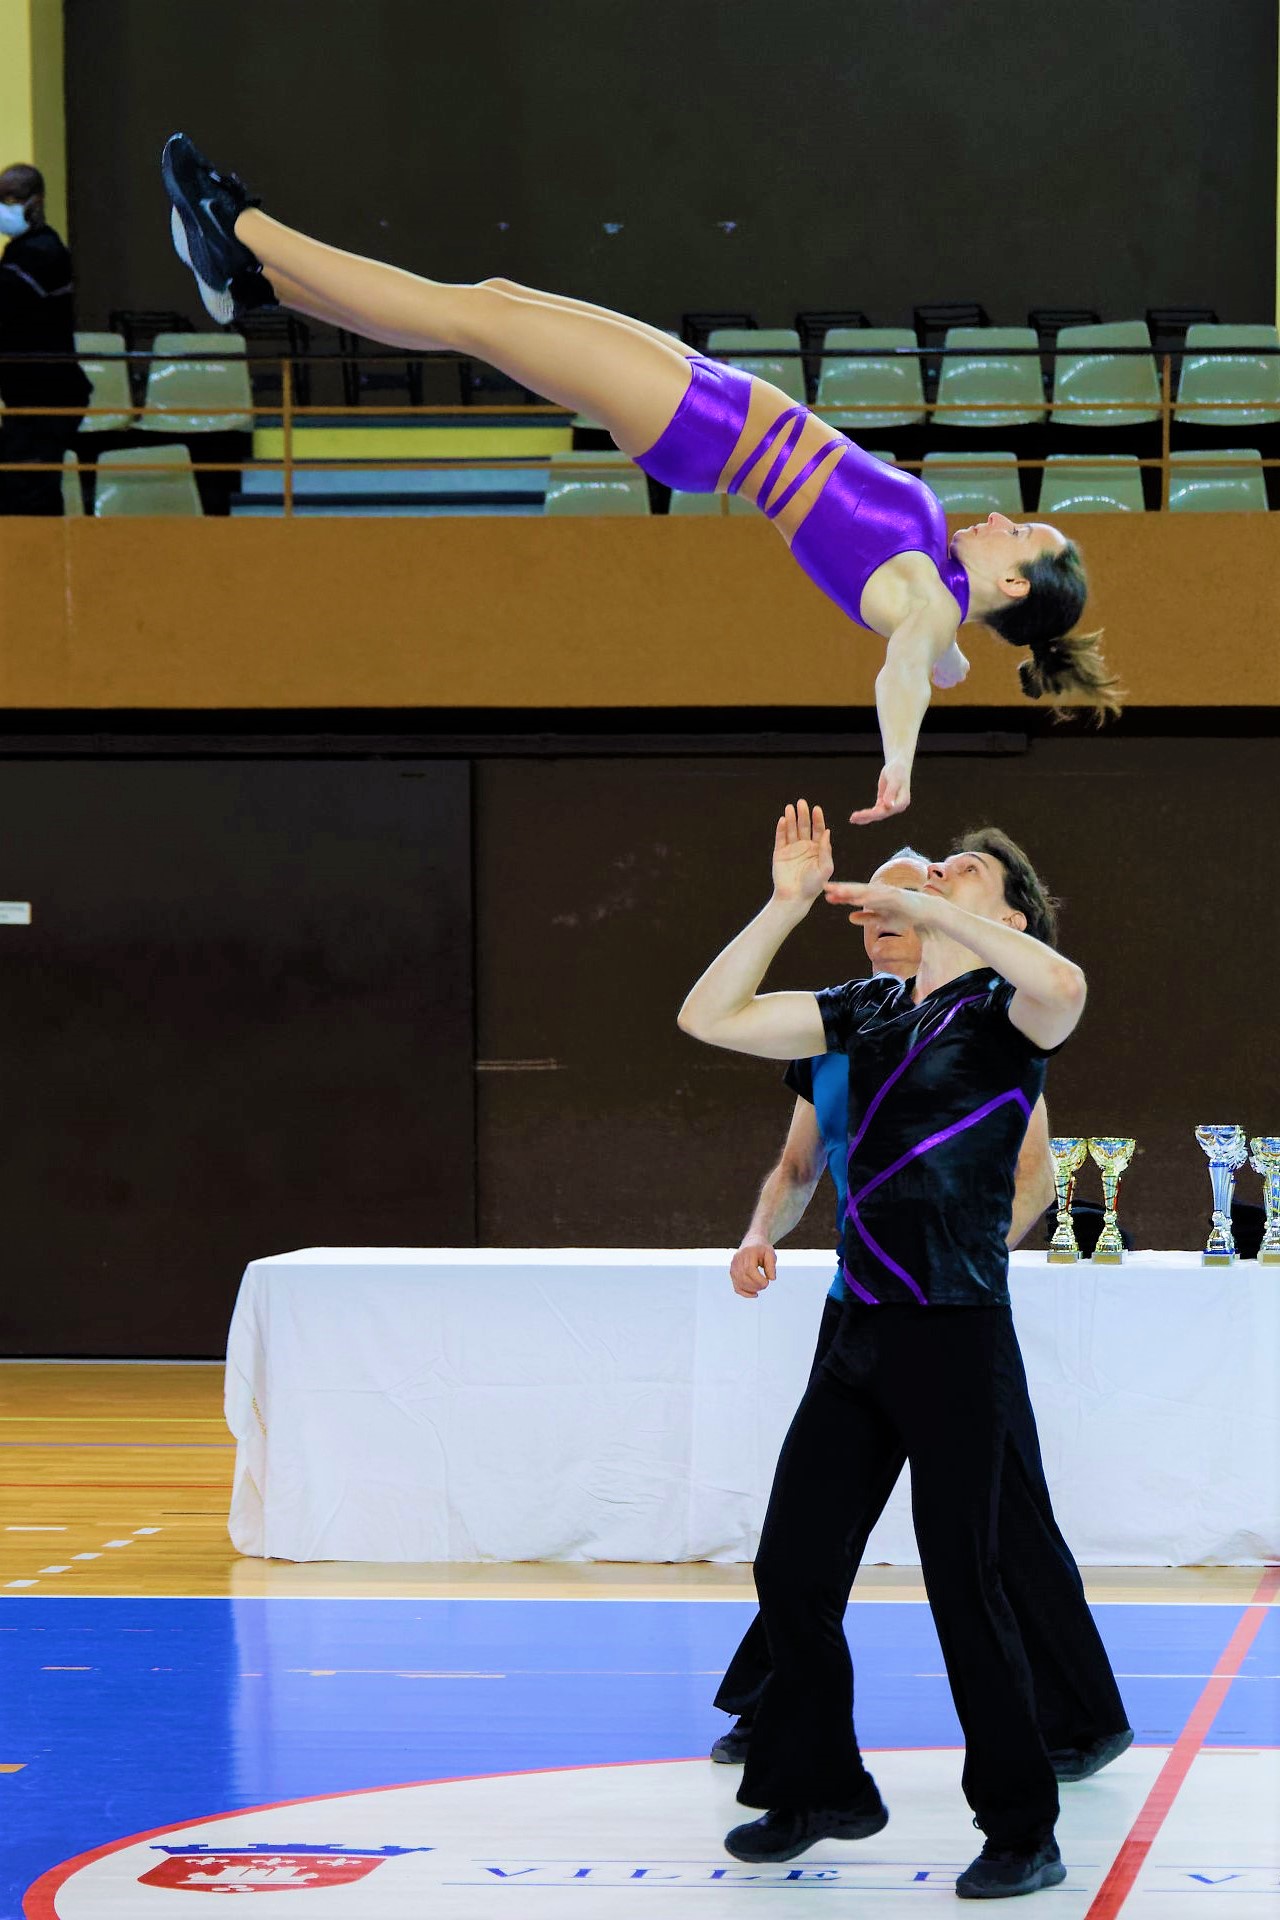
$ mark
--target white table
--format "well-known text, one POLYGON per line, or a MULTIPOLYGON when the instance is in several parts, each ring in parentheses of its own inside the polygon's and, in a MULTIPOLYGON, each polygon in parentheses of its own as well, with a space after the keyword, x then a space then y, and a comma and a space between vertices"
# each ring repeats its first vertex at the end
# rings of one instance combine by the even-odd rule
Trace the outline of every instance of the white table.
MULTIPOLYGON (((251 1263, 244 1277, 227 1347, 226 1414, 238 1444, 230 1533, 241 1553, 297 1560, 747 1560, 753 1556, 778 1448, 806 1379, 832 1258, 819 1252, 782 1252, 777 1283, 755 1304, 731 1293, 727 1251, 310 1249, 251 1263)), ((1058 1517, 1083 1564, 1251 1564, 1280 1556, 1280 1272, 1253 1264, 1203 1269, 1194 1253, 1134 1253, 1124 1268, 1048 1267, 1043 1252, 1014 1255, 1011 1290, 1058 1517)), ((869 1560, 917 1565, 904 1477, 870 1542, 869 1560)))

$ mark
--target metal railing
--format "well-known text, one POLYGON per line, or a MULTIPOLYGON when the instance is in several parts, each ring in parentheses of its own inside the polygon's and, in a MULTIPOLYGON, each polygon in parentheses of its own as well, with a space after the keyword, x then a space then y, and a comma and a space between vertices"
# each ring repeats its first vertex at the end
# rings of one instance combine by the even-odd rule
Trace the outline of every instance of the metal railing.
MULTIPOLYGON (((127 410, 130 424, 112 437, 156 436, 143 422, 230 419, 268 425, 281 431, 281 458, 263 458, 252 452, 241 460, 191 460, 191 474, 281 473, 283 515, 292 518, 296 511, 296 475, 306 472, 364 472, 551 471, 564 452, 535 455, 376 455, 350 460, 298 454, 298 433, 315 424, 350 426, 387 419, 418 424, 496 419, 570 424, 580 417, 573 409, 527 399, 502 405, 485 403, 377 405, 298 405, 295 398, 295 366, 325 363, 455 365, 461 369, 465 396, 467 370, 478 364, 473 356, 449 351, 417 355, 393 351, 358 355, 312 351, 284 356, 228 354, 221 358, 254 374, 270 373, 280 382, 279 402, 214 406, 196 398, 172 405, 130 399, 79 408, 42 405, 3 408, 0 418, 118 419, 127 410)), ((920 414, 909 428, 871 429, 887 435, 927 431, 927 423, 947 426, 947 415, 1017 414, 1014 431, 1052 436, 1056 427, 1072 425, 1070 415, 1139 414, 1139 425, 1159 428, 1159 452, 1129 456, 1140 471, 1160 470, 1160 507, 1169 506, 1173 430, 1180 422, 1178 413, 1260 412, 1259 401, 1198 398, 1179 403, 1173 392, 1172 365, 1186 358, 1233 360, 1280 355, 1280 348, 1252 347, 1213 351, 1198 348, 1160 355, 1160 387, 1153 420, 1153 399, 1059 399, 1045 390, 1040 421, 1027 423, 1028 401, 975 399, 909 401, 904 397, 900 411, 920 414)), ((1041 361, 1136 358, 1155 360, 1150 347, 1053 348, 1034 346, 989 349, 934 346, 821 349, 744 348, 716 356, 731 364, 789 359, 805 362, 911 359, 921 362, 1024 358, 1041 361)), ((98 461, 85 457, 83 426, 75 462, 0 462, 0 472, 94 473, 98 461)), ((930 454, 929 472, 981 472, 981 447, 965 453, 940 448, 930 454)), ((127 351, 84 355, 90 365, 121 361, 132 367, 183 364, 184 356, 127 351)), ((818 417, 882 414, 895 408, 884 398, 809 405, 818 417)), ((1186 454, 1213 453, 1213 471, 1280 469, 1280 455, 1231 459, 1203 446, 1185 448, 1186 454)), ((617 475, 620 456, 601 452, 598 462, 581 452, 574 459, 574 475, 617 475)), ((1107 448, 1078 448, 1053 457, 1056 471, 1094 467, 1107 448)), ((998 472, 1047 471, 1047 451, 991 461, 998 472)), ((0 365, 66 364, 72 356, 0 354, 0 365)), ((174 474, 172 463, 129 461, 127 475, 174 474)), ((188 443, 217 428, 175 430, 174 438, 188 443)), ((189 358, 194 365, 218 360, 217 352, 203 348, 189 358)), ((899 458, 895 465, 920 474, 924 458, 899 458)), ((1110 425, 1085 428, 1102 442, 1118 429, 1110 425)), ((961 429, 981 439, 1000 430, 989 427, 961 429)), ((720 511, 728 513, 728 497, 721 497, 720 511)))

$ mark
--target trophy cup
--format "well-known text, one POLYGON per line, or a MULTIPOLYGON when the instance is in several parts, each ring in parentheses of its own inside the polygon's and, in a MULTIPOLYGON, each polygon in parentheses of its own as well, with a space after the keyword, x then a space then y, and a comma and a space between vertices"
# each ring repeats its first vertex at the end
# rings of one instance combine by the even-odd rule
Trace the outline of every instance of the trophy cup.
POLYGON ((1121 1176, 1130 1163, 1136 1144, 1133 1138, 1095 1137, 1088 1140, 1088 1153, 1101 1172, 1104 1195, 1104 1220, 1092 1257, 1094 1262, 1100 1264, 1123 1264, 1124 1250, 1116 1219, 1116 1202, 1121 1176))
POLYGON ((1202 1265, 1231 1265, 1237 1256, 1231 1225, 1231 1205, 1237 1169, 1247 1160, 1248 1153, 1242 1128, 1234 1125, 1197 1126, 1196 1138, 1208 1158, 1213 1200, 1213 1225, 1202 1256, 1202 1265))
POLYGON ((1266 1218, 1265 1229, 1257 1257, 1260 1264, 1280 1265, 1280 1136, 1259 1136, 1251 1141, 1250 1165, 1262 1177, 1266 1218))
POLYGON ((1047 1255, 1048 1264, 1065 1264, 1078 1262, 1082 1255, 1074 1231, 1070 1210, 1078 1171, 1087 1156, 1087 1140, 1077 1137, 1053 1137, 1049 1143, 1054 1170, 1057 1204, 1057 1224, 1047 1255))

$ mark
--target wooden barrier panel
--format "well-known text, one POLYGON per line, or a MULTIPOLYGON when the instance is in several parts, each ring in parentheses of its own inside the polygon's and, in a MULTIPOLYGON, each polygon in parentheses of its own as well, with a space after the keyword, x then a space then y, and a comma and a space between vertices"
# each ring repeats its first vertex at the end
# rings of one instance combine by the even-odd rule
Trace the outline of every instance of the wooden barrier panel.
MULTIPOLYGON (((0 521, 0 703, 33 709, 386 707, 769 707, 870 704, 882 643, 849 622, 802 575, 771 526, 751 518, 620 520, 446 517, 393 519, 0 521)), ((1059 524, 1081 543, 1094 586, 1083 625, 1106 628, 1106 649, 1135 706, 1280 705, 1275 618, 1280 599, 1280 514, 1064 517, 1059 524)), ((1025 710, 1012 650, 971 626, 961 637, 974 665, 968 682, 936 703, 1025 710)))

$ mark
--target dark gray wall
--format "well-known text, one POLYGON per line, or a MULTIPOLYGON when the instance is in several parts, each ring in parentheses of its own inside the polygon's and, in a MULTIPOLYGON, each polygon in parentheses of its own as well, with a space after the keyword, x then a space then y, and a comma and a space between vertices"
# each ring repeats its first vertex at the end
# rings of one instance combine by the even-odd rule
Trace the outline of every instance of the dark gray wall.
POLYGON ((259 1255, 312 1244, 469 1244, 474 1234, 469 793, 466 765, 294 762, 0 763, 4 897, 33 902, 32 926, 0 926, 0 1070, 3 1087, 0 1216, 4 1224, 6 1281, 0 1301, 0 1351, 10 1354, 201 1355, 220 1352, 243 1265, 259 1255))
MULTIPOLYGON (((0 1183, 7 1280, 0 1302, 0 1353, 211 1356, 220 1352, 243 1265, 254 1257, 310 1244, 713 1245, 737 1242, 792 1107, 776 1067, 694 1044, 674 1026, 679 1001, 704 965, 766 897, 773 820, 788 795, 821 800, 838 823, 874 789, 871 754, 784 753, 762 740, 756 754, 604 752, 600 757, 448 759, 0 760, 4 898, 34 901, 33 927, 0 927, 0 1035, 4 1128, 0 1183)), ((1062 946, 1088 970, 1091 997, 1082 1029, 1049 1070, 1049 1113, 1058 1131, 1133 1133, 1140 1147, 1122 1194, 1122 1217, 1141 1246, 1195 1246, 1207 1231, 1209 1183, 1192 1127, 1209 1119, 1280 1132, 1269 966, 1280 932, 1272 875, 1277 817, 1272 739, 1103 739, 1060 730, 1011 755, 925 753, 909 815, 869 831, 836 826, 838 872, 863 875, 906 837, 931 852, 977 820, 999 821, 1023 840, 1065 902, 1062 946)), ((775 966, 772 983, 814 987, 863 971, 861 939, 836 911, 819 906, 775 966)), ((831 1195, 823 1188, 795 1242, 831 1244, 831 1195)))
POLYGON ((801 307, 862 306, 883 323, 903 321, 917 300, 980 297, 999 321, 1021 320, 1030 305, 1083 302, 1117 318, 1163 303, 1210 303, 1229 319, 1269 319, 1274 306, 1276 0, 1134 0, 997 8, 969 0, 695 0, 648 0, 641 6, 579 0, 476 0, 455 9, 401 0, 223 0, 210 11, 186 0, 66 0, 72 226, 84 322, 101 322, 110 306, 192 306, 192 284, 171 256, 155 161, 165 134, 182 126, 266 195, 270 210, 335 242, 450 280, 502 274, 669 322, 686 308, 748 305, 776 324, 801 307))
MULTIPOLYGON (((766 899, 773 826, 781 803, 802 793, 839 822, 874 789, 874 762, 810 758, 639 760, 481 767, 477 790, 477 1004, 482 1057, 545 1065, 485 1072, 479 1085, 479 1237, 484 1244, 736 1245, 787 1128, 792 1102, 773 1066, 696 1044, 675 1028, 676 1008, 701 969, 766 899)), ((928 756, 918 765, 910 813, 874 829, 835 828, 837 874, 861 878, 906 839, 932 853, 969 825, 995 821, 1023 842, 1064 904, 1062 946, 1089 974, 1090 998, 1082 1028, 1049 1069, 1050 1122, 1060 1132, 1133 1134, 1139 1151, 1122 1193, 1122 1218, 1143 1247, 1201 1245, 1208 1228, 1209 1180, 1192 1128, 1203 1121, 1237 1121, 1254 1133, 1280 1129, 1280 1094, 1266 984, 1280 930, 1280 906, 1267 880, 1277 824, 1274 741, 1096 739, 1059 733, 1010 758, 928 756)), ((776 963, 769 984, 813 988, 866 971, 860 935, 834 910, 819 905, 776 963)), ((832 1197, 825 1184, 795 1242, 830 1245, 832 1197)), ((1261 1198, 1256 1175, 1244 1175, 1241 1197, 1261 1198)), ((1100 1197, 1090 1168, 1079 1197, 1100 1197)))

